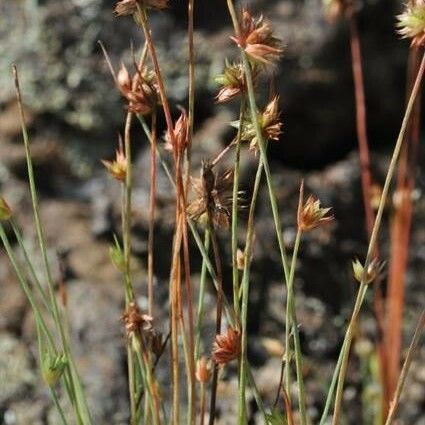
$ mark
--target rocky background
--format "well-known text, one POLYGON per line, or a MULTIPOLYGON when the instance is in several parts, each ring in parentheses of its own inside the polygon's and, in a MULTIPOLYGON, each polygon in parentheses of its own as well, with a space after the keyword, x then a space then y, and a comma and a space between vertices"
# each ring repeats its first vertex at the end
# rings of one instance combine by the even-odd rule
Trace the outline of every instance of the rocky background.
MULTIPOLYGON (((98 159, 111 156, 122 124, 124 111, 97 42, 103 41, 116 66, 120 60, 131 61, 131 41, 138 50, 142 36, 130 19, 115 19, 112 14, 113 0, 0 0, 0 190, 17 211, 29 246, 37 255, 26 180, 25 164, 10 69, 12 62, 18 63, 27 110, 39 190, 42 197, 42 211, 52 258, 65 265, 70 317, 76 349, 97 423, 126 424, 127 418, 125 359, 121 326, 122 292, 119 275, 109 263, 108 250, 112 233, 118 229, 119 189, 103 171, 98 159)), ((271 155, 288 247, 293 243, 298 187, 303 176, 307 188, 335 210, 335 224, 307 236, 301 250, 296 284, 303 349, 307 356, 306 371, 311 416, 316 419, 322 408, 326 385, 342 340, 344 322, 350 310, 356 289, 349 267, 352 257, 366 252, 356 145, 353 92, 347 29, 343 23, 330 25, 324 20, 319 0, 260 0, 243 2, 271 18, 287 49, 273 80, 281 97, 284 125, 282 140, 271 145, 271 155)), ((382 182, 402 116, 408 43, 398 40, 394 30, 395 15, 401 8, 401 0, 365 0, 359 4, 359 28, 363 47, 369 130, 375 181, 382 182)), ((4 255, 0 251, 0 425, 54 424, 58 422, 37 372, 33 321, 27 304, 4 255)), ((280 367, 285 292, 282 287, 272 221, 264 187, 257 217, 257 238, 253 273, 250 354, 260 390, 271 405, 274 399, 280 367)), ((232 58, 236 52, 229 40, 230 24, 224 0, 197 2, 196 21, 197 99, 195 165, 204 157, 216 155, 233 135, 228 123, 237 117, 237 105, 217 106, 213 100, 216 89, 211 78, 221 71, 225 57, 232 58)), ((186 5, 184 0, 171 0, 171 10, 151 16, 153 29, 172 105, 186 105, 187 83, 186 5)), ((350 424, 368 423, 377 399, 377 388, 371 377, 376 371, 376 359, 372 349, 376 331, 369 304, 365 309, 345 396, 350 424)), ((424 176, 419 166, 410 265, 407 281, 405 333, 407 342, 423 303, 425 202, 423 198, 424 176)), ((134 251, 137 261, 136 280, 143 305, 146 281, 148 173, 149 159, 146 140, 134 129, 136 164, 134 251)), ((156 247, 157 257, 156 296, 158 319, 166 332, 168 263, 172 223, 171 190, 164 175, 160 175, 156 247)), ((398 424, 425 425, 425 347, 420 348, 413 366, 398 424)), ((233 370, 226 370, 219 392, 221 424, 234 424, 232 396, 237 379, 233 370)), ((256 161, 248 152, 243 158, 242 183, 249 193, 256 161)), ((195 287, 200 269, 200 259, 194 253, 193 266, 195 287)), ((224 258, 230 258, 227 234, 221 236, 224 258)), ((382 253, 388 248, 388 234, 382 233, 382 253)), ((213 329, 207 326, 205 333, 206 341, 212 341, 213 329)), ((168 379, 165 365, 160 371, 164 383, 168 379)), ((392 206, 387 206, 386 221, 391 220, 392 206)), ((252 423, 260 423, 253 406, 252 423)), ((214 300, 212 291, 208 303, 211 308, 214 300)))

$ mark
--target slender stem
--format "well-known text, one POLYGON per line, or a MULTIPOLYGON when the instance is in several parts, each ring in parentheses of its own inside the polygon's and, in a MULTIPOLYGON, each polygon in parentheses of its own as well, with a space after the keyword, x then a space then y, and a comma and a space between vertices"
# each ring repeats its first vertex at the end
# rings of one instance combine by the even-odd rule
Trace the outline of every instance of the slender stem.
POLYGON ((51 387, 49 387, 49 391, 54 404, 60 416, 62 424, 64 425, 68 425, 68 423, 65 417, 64 413, 57 396, 55 390, 51 387))
POLYGON ((28 133, 25 122, 25 118, 17 68, 13 65, 13 71, 14 81, 19 110, 27 165, 28 176, 36 230, 47 279, 49 294, 54 315, 54 320, 59 332, 60 337, 64 352, 69 360, 68 368, 71 385, 75 390, 76 396, 78 416, 82 417, 85 423, 91 424, 91 419, 80 378, 76 370, 75 365, 62 322, 62 320, 55 294, 53 278, 50 267, 43 229, 41 222, 39 211, 39 204, 35 181, 28 133))
MULTIPOLYGON (((195 0, 188 0, 188 65, 189 69, 188 114, 188 136, 186 152, 186 168, 185 193, 188 193, 190 179, 192 160, 192 148, 195 105, 195 68, 194 45, 194 10, 195 0)), ((194 319, 194 312, 192 302, 192 293, 190 280, 190 276, 186 276, 186 282, 189 322, 189 368, 190 380, 188 388, 189 393, 188 420, 189 425, 195 423, 196 384, 195 369, 195 342, 194 319)), ((187 238, 187 224, 185 220, 184 232, 185 260, 185 272, 189 272, 188 236, 187 238)), ((182 206, 185 210, 186 205, 182 206)))
POLYGON ((242 96, 240 107, 239 120, 239 126, 236 141, 235 163, 234 168, 234 176, 232 200, 232 218, 231 233, 232 255, 233 289, 233 302, 236 318, 240 315, 238 292, 239 294, 239 271, 237 261, 238 239, 237 231, 238 229, 238 206, 239 186, 240 164, 241 139, 245 108, 245 98, 242 96))
POLYGON ((293 289, 295 272, 302 232, 299 229, 296 236, 291 264, 290 275, 287 288, 288 288, 286 314, 286 326, 285 330, 286 344, 286 377, 286 392, 288 397, 290 398, 290 360, 291 356, 290 349, 290 342, 289 338, 291 325, 293 334, 294 342, 295 360, 297 377, 299 405, 302 424, 307 424, 307 416, 305 402, 305 394, 303 378, 302 355, 296 315, 294 288, 293 289))
MULTIPOLYGON (((319 425, 325 425, 329 412, 333 400, 333 396, 337 382, 338 377, 341 366, 344 350, 344 344, 338 357, 337 363, 329 386, 326 400, 324 409, 320 420, 319 425)), ((345 345, 345 340, 344 343, 345 345)))
POLYGON ((155 107, 152 112, 151 137, 150 141, 151 143, 151 156, 150 167, 151 167, 150 184, 149 219, 148 251, 148 309, 149 315, 153 317, 154 293, 153 294, 154 274, 154 238, 155 220, 156 198, 157 163, 156 159, 157 139, 156 127, 157 113, 155 107))
POLYGON ((134 292, 131 279, 131 233, 132 199, 132 164, 131 141, 131 137, 130 133, 133 113, 128 112, 126 118, 124 133, 124 142, 125 154, 127 161, 126 177, 124 191, 123 217, 122 215, 123 223, 123 229, 124 261, 125 267, 124 272, 126 293, 127 295, 127 304, 134 299, 134 292))
MULTIPOLYGON (((206 284, 207 272, 207 267, 206 262, 203 257, 202 261, 200 282, 198 303, 198 307, 195 331, 196 338, 195 341, 195 361, 199 360, 200 357, 201 339, 202 324, 203 322, 205 305, 204 304, 206 284)), ((208 227, 205 231, 204 242, 204 246, 207 254, 209 250, 210 240, 210 233, 208 227)))
MULTIPOLYGON (((394 174, 406 131, 415 102, 417 96, 419 92, 425 68, 425 55, 424 53, 421 63, 406 109, 399 134, 394 149, 388 170, 383 189, 369 244, 364 267, 366 270, 372 259, 375 250, 383 213, 391 182, 394 174)), ((341 411, 343 388, 348 365, 349 356, 354 329, 367 286, 363 278, 361 282, 357 299, 355 304, 350 322, 345 336, 343 356, 340 373, 339 374, 334 410, 333 425, 338 425, 341 411)))
POLYGON ((129 388, 130 410, 130 425, 135 425, 136 421, 137 413, 136 405, 137 407, 136 394, 136 382, 135 373, 134 354, 131 345, 130 340, 127 345, 127 364, 128 382, 129 388))
POLYGON ((206 386, 204 382, 201 382, 201 393, 200 416, 200 425, 204 425, 205 419, 206 399, 206 386))
POLYGON ((408 352, 402 368, 400 376, 398 381, 396 390, 391 403, 390 408, 385 425, 389 425, 393 422, 399 403, 402 391, 406 380, 407 374, 411 364, 413 357, 414 353, 416 349, 425 326, 425 309, 421 315, 416 328, 408 350, 408 352))
POLYGON ((44 306, 49 313, 53 316, 53 312, 51 308, 45 292, 35 271, 35 269, 31 261, 23 240, 22 235, 13 217, 10 221, 13 230, 16 238, 21 249, 26 263, 28 267, 31 276, 39 293, 44 306))
MULTIPOLYGON (((289 270, 285 246, 283 239, 283 234, 275 192, 273 186, 270 168, 267 156, 266 144, 258 118, 258 108, 256 104, 255 92, 252 73, 251 65, 247 56, 244 50, 240 47, 240 51, 243 62, 247 85, 251 117, 255 128, 257 142, 260 152, 261 161, 263 162, 264 170, 266 177, 274 224, 280 252, 282 265, 285 277, 285 281, 287 282, 289 277, 289 270)), ((227 0, 229 10, 236 34, 240 34, 240 28, 234 5, 232 0, 227 0)))
POLYGON ((370 166, 370 157, 367 134, 365 94, 362 67, 362 58, 360 42, 356 20, 355 13, 351 5, 347 11, 350 30, 350 42, 352 61, 352 70, 355 89, 356 119, 356 123, 359 153, 363 199, 366 221, 366 225, 368 237, 370 237, 373 228, 374 218, 374 214, 371 203, 371 186, 372 182, 370 166))
POLYGON ((263 162, 259 161, 255 179, 254 187, 250 205, 244 254, 245 259, 241 285, 242 291, 241 320, 241 358, 240 362, 239 391, 238 425, 245 425, 247 421, 246 414, 246 399, 245 395, 246 391, 247 367, 247 341, 248 337, 247 330, 248 304, 249 298, 250 272, 252 252, 254 236, 254 221, 255 209, 263 171, 263 162))
MULTIPOLYGON (((218 241, 214 226, 210 209, 208 207, 208 225, 211 238, 217 279, 218 285, 217 292, 216 315, 216 327, 215 331, 216 335, 221 333, 222 316, 223 306, 223 280, 221 259, 218 241)), ((218 364, 214 364, 214 365, 210 396, 210 412, 209 425, 213 425, 215 421, 216 411, 216 404, 217 390, 219 366, 218 364)))

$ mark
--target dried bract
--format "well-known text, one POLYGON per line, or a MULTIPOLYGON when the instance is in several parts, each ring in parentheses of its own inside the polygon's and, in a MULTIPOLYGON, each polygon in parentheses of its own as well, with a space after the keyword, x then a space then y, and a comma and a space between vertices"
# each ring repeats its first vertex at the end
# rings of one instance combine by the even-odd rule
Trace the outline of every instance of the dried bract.
POLYGON ((356 258, 352 263, 353 273, 356 280, 360 283, 369 284, 373 282, 379 276, 383 269, 386 263, 380 261, 376 258, 371 261, 365 269, 364 265, 356 258))
POLYGON ((114 161, 110 161, 102 160, 103 165, 104 165, 112 177, 117 180, 121 182, 125 181, 127 173, 127 159, 124 152, 123 146, 121 140, 120 140, 118 149, 116 151, 116 157, 114 161))
MULTIPOLYGON (((283 125, 280 119, 279 104, 279 97, 275 96, 272 100, 266 107, 264 111, 258 114, 257 119, 261 129, 263 138, 266 140, 279 140, 279 136, 281 135, 283 125)), ((249 115, 242 124, 242 132, 241 137, 242 141, 247 141, 250 145, 250 150, 257 151, 258 147, 258 143, 256 128, 249 115)), ((238 129, 239 126, 239 120, 231 124, 238 129)))
POLYGON ((10 207, 6 201, 3 197, 0 197, 0 221, 6 221, 10 219, 12 215, 12 211, 10 207))
POLYGON ((165 137, 166 143, 164 147, 166 150, 179 152, 181 155, 187 147, 188 141, 188 120, 187 115, 185 111, 183 111, 180 116, 176 122, 172 131, 173 133, 172 137, 167 133, 165 137), (175 145, 172 144, 175 143, 175 145))
POLYGON ((281 56, 283 52, 281 40, 277 38, 273 35, 273 30, 271 24, 263 19, 263 15, 256 19, 250 13, 245 7, 242 10, 240 21, 240 29, 241 33, 236 37, 231 37, 233 41, 235 41, 240 48, 244 49, 246 53, 252 61, 267 65, 274 64, 281 56))
POLYGON ((153 318, 149 315, 143 314, 140 309, 136 302, 130 302, 127 309, 121 317, 125 324, 125 328, 128 335, 131 335, 135 333, 150 333, 154 327, 152 326, 153 318))
POLYGON ((327 224, 333 220, 333 216, 328 214, 332 208, 322 208, 320 201, 312 196, 308 197, 304 204, 304 185, 302 182, 300 189, 300 197, 297 215, 297 219, 298 229, 302 232, 309 231, 319 226, 327 224))
POLYGON ((142 115, 146 115, 150 113, 155 105, 158 103, 158 93, 155 74, 145 69, 137 70, 134 76, 132 78, 129 72, 125 65, 121 63, 121 67, 117 75, 117 85, 120 92, 128 100, 128 110, 131 112, 142 115))
POLYGON ((225 334, 216 335, 215 341, 213 347, 212 358, 214 362, 220 365, 224 365, 240 357, 241 349, 241 337, 240 332, 236 329, 229 327, 225 334))
POLYGON ((192 178, 192 186, 196 196, 194 200, 188 205, 187 211, 190 218, 201 223, 207 223, 209 216, 215 228, 222 228, 227 229, 230 223, 232 206, 233 172, 232 170, 219 174, 214 173, 210 163, 207 161, 202 164, 200 179, 192 178))
POLYGON ((425 46, 425 0, 417 0, 412 4, 406 4, 404 12, 397 16, 398 22, 397 24, 398 32, 403 38, 411 38, 411 46, 425 46))
POLYGON ((207 359, 206 357, 202 357, 197 361, 196 370, 196 379, 201 383, 207 383, 209 380, 211 376, 211 367, 210 363, 207 359))

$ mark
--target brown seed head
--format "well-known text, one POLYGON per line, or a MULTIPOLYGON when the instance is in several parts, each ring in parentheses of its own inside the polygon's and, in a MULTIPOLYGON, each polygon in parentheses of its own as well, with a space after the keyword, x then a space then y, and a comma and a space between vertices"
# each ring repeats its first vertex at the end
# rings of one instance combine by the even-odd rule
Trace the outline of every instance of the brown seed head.
POLYGON ((131 77, 129 72, 125 65, 121 63, 121 67, 117 75, 117 86, 123 97, 127 99, 128 103, 128 110, 137 114, 146 115, 150 113, 152 109, 158 102, 157 88, 156 79, 153 73, 148 71, 145 69, 137 70, 133 77, 131 77))
POLYGON ((116 151, 116 157, 114 161, 110 161, 102 160, 103 165, 104 165, 112 177, 120 182, 124 182, 126 178, 127 172, 127 159, 125 155, 121 139, 120 139, 118 148, 116 151))
POLYGON ((201 175, 200 179, 194 178, 191 179, 193 189, 196 196, 194 200, 188 205, 187 212, 192 219, 201 223, 205 223, 210 218, 215 228, 222 228, 226 229, 229 227, 232 207, 233 171, 229 170, 223 173, 215 174, 212 169, 211 165, 208 161, 204 161, 201 170, 201 175))
POLYGON ((319 200, 310 195, 305 203, 303 203, 304 191, 304 185, 302 182, 300 189, 300 197, 297 216, 298 229, 303 232, 309 231, 315 228, 328 223, 332 221, 334 216, 328 215, 331 208, 322 208, 319 200))
POLYGON ((122 63, 121 62, 121 66, 117 74, 117 81, 118 87, 121 92, 124 96, 132 90, 132 80, 130 76, 130 74, 126 66, 122 63))
POLYGON ((226 334, 216 335, 215 341, 213 347, 212 358, 214 362, 220 365, 224 365, 238 358, 239 358, 241 350, 241 337, 240 332, 236 329, 229 327, 227 330, 226 334))
POLYGON ((196 370, 196 379, 201 383, 206 383, 209 381, 211 374, 211 366, 209 362, 206 357, 202 357, 197 361, 196 370))
POLYGON ((170 134, 167 133, 165 137, 166 143, 164 147, 167 150, 175 152, 183 153, 187 146, 188 142, 188 120, 186 112, 183 110, 180 116, 176 122, 173 131, 173 137, 170 137, 170 134), (175 143, 175 145, 172 144, 175 143))
POLYGON ((0 197, 0 221, 5 221, 9 220, 12 216, 12 211, 10 207, 6 201, 3 197, 0 197))
POLYGON ((425 46, 425 0, 417 0, 412 2, 414 4, 406 4, 404 12, 397 16, 398 22, 397 24, 398 32, 403 38, 411 38, 411 46, 425 46))
POLYGON ((282 44, 280 39, 274 37, 272 27, 270 23, 264 20, 262 15, 256 19, 250 13, 246 8, 243 8, 241 13, 240 24, 241 32, 239 36, 231 38, 245 51, 252 61, 260 63, 264 65, 270 65, 276 62, 281 56, 283 52, 282 44))
POLYGON ((154 327, 152 326, 153 318, 146 314, 142 314, 140 309, 136 302, 130 302, 127 309, 121 317, 125 324, 125 328, 128 335, 131 335, 137 332, 146 333, 150 333, 154 327))

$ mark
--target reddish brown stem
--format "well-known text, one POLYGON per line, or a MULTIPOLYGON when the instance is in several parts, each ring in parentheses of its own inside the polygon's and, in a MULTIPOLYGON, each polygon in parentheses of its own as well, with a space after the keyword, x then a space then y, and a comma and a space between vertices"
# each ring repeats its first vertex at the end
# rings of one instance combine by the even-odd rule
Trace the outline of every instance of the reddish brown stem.
POLYGON ((151 184, 150 189, 149 216, 149 225, 148 248, 148 301, 149 315, 153 316, 153 301, 154 295, 153 291, 154 271, 154 236, 155 220, 156 198, 156 189, 157 167, 156 155, 157 143, 156 120, 157 116, 155 108, 152 113, 151 138, 151 147, 150 170, 150 180, 151 184))
MULTIPOLYGON (((347 13, 350 30, 350 44, 352 60, 352 69, 355 91, 356 117, 356 126, 358 142, 359 158, 363 199, 365 214, 367 235, 370 240, 375 217, 371 202, 371 192, 372 182, 369 145, 368 143, 365 92, 362 65, 362 59, 360 39, 354 10, 350 7, 347 13)), ((388 403, 388 386, 386 380, 386 374, 387 362, 385 345, 382 337, 384 333, 384 297, 381 285, 375 285, 374 292, 374 309, 380 336, 377 342, 377 348, 379 359, 380 375, 383 389, 382 402, 382 411, 386 411, 388 403)), ((379 257, 379 250, 377 246, 375 249, 375 256, 379 257)))
MULTIPOLYGON (((415 184, 415 175, 417 152, 419 142, 420 124, 420 96, 418 96, 413 114, 411 123, 401 155, 397 178, 397 187, 396 191, 397 203, 391 227, 391 256, 389 270, 386 324, 385 333, 385 344, 387 349, 388 365, 388 394, 391 399, 396 389, 400 370, 402 339, 402 318, 403 320, 405 276, 408 263, 408 252, 413 208, 411 195, 415 184)), ((409 96, 419 64, 419 57, 417 49, 412 49, 409 58, 408 83, 407 96, 409 96)))
POLYGON ((365 212, 367 233, 369 238, 372 231, 374 220, 374 213, 371 204, 371 187, 372 181, 370 167, 370 159, 366 121, 366 116, 365 93, 362 66, 362 59, 360 42, 356 20, 354 12, 351 7, 348 12, 348 16, 350 31, 350 42, 352 61, 352 68, 355 90, 356 116, 356 124, 359 152, 359 156, 362 187, 364 208, 365 212))

